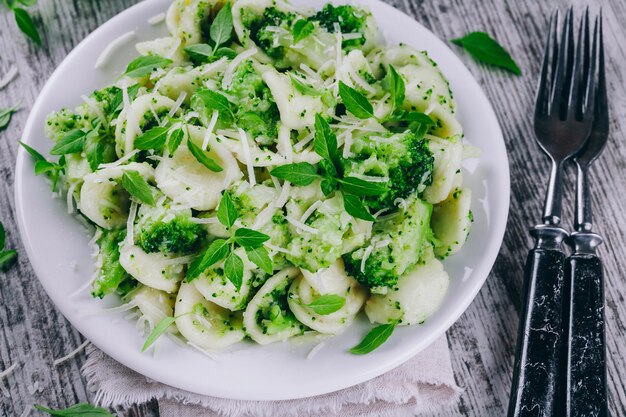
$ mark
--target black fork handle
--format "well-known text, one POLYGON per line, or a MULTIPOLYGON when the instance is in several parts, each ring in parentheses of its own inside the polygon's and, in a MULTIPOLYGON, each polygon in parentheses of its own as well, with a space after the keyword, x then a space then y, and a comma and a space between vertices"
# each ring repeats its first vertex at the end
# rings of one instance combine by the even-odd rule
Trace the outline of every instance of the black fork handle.
POLYGON ((562 360, 563 333, 562 329, 563 307, 564 269, 565 256, 561 249, 561 243, 567 234, 563 229, 553 226, 543 226, 534 227, 531 232, 537 240, 536 247, 530 251, 526 262, 525 275, 525 300, 522 318, 520 324, 509 407, 508 417, 556 417, 559 392, 558 386, 562 360))

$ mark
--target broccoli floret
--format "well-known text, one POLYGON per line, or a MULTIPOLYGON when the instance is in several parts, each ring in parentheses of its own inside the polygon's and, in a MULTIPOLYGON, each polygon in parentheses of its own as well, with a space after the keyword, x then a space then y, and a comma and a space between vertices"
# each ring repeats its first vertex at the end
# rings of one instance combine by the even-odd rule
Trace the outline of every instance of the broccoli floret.
POLYGON ((249 60, 239 66, 234 75, 232 86, 228 92, 237 108, 236 117, 238 126, 245 130, 258 143, 262 145, 270 145, 275 142, 278 134, 277 124, 280 119, 280 113, 270 90, 254 67, 252 61, 249 60))
POLYGON ((305 327, 296 318, 289 308, 287 300, 287 291, 290 281, 286 280, 279 285, 269 294, 264 299, 263 304, 256 313, 256 318, 257 322, 263 330, 263 334, 273 335, 298 326, 303 333, 305 327))
POLYGON ((139 218, 136 227, 136 234, 137 244, 147 253, 159 252, 190 253, 194 252, 197 248, 200 242, 205 236, 205 232, 200 225, 191 221, 191 210, 177 210, 173 213, 169 207, 169 203, 159 207, 151 207, 146 205, 142 205, 138 213, 139 218))
POLYGON ((269 27, 279 27, 285 29, 287 33, 291 33, 291 27, 297 17, 295 13, 284 12, 274 7, 267 7, 262 15, 258 15, 253 11, 244 8, 242 15, 242 20, 244 24, 250 31, 250 38, 270 57, 277 60, 284 58, 286 52, 284 46, 279 44, 275 44, 277 33, 266 29, 269 27))
POLYGON ((430 227, 430 221, 432 206, 415 197, 412 197, 406 201, 407 205, 405 209, 392 214, 386 219, 374 223, 371 240, 368 245, 342 256, 347 273, 361 283, 372 289, 372 292, 383 292, 397 283, 399 277, 423 259, 430 256, 433 251, 428 249, 431 245, 429 238, 432 234, 430 227), (368 253, 363 270, 361 270, 362 260, 368 253))
POLYGON ((92 294, 95 297, 102 298, 106 295, 115 292, 127 293, 128 289, 136 286, 136 281, 129 275, 121 265, 119 261, 119 244, 126 238, 126 229, 121 229, 117 230, 102 230, 102 235, 97 241, 99 251, 97 261, 98 268, 96 278, 93 285, 92 294))
MULTIPOLYGON (((363 31, 367 15, 364 10, 348 5, 334 6, 329 3, 323 9, 313 16, 308 19, 319 22, 320 26, 324 28, 331 33, 336 32, 335 24, 338 24, 342 33, 357 33, 363 31)), ((364 34, 360 38, 344 40, 342 44, 342 48, 356 48, 367 42, 364 34)))
POLYGON ((356 139, 352 145, 350 150, 357 155, 344 161, 344 175, 348 177, 351 173, 367 175, 389 177, 387 185, 390 190, 379 197, 365 197, 365 204, 375 211, 392 208, 396 199, 400 198, 404 199, 415 193, 421 195, 425 188, 432 183, 432 177, 434 158, 425 140, 417 138, 413 133, 408 132, 396 134, 390 134, 382 138, 378 136, 367 136, 356 139))

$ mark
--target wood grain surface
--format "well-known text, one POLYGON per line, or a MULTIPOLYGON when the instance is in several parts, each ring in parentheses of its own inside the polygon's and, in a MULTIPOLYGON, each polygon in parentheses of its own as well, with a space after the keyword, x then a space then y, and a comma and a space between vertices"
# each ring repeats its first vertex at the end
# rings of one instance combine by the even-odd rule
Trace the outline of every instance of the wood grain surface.
MULTIPOLYGON (((503 130, 510 159, 512 182, 511 209, 505 239, 495 266, 487 282, 471 306, 447 334, 457 383, 465 389, 458 403, 441 409, 435 416, 502 416, 506 414, 519 312, 521 308, 522 271, 527 250, 532 244, 526 229, 539 220, 548 164, 534 142, 531 119, 534 91, 549 16, 555 6, 566 8, 568 1, 528 0, 386 0, 392 5, 413 16, 442 39, 458 37, 472 30, 486 30, 509 49, 523 70, 523 76, 517 77, 476 63, 460 50, 453 46, 484 89, 494 107, 503 130)), ((13 64, 19 68, 19 76, 0 92, 0 108, 20 103, 23 109, 15 115, 8 129, 0 133, 0 220, 7 226, 8 246, 20 251, 19 263, 7 273, 0 272, 0 371, 17 362, 20 366, 3 383, 10 395, 0 395, 0 416, 20 416, 24 409, 35 403, 63 407, 89 400, 91 395, 79 370, 85 359, 82 355, 57 367, 51 363, 81 344, 82 338, 55 308, 34 275, 22 247, 15 223, 13 188, 17 144, 30 107, 50 74, 76 44, 101 24, 132 4, 134 0, 39 0, 39 4, 31 9, 36 23, 42 29, 43 47, 37 47, 22 37, 7 9, 0 9, 0 74, 4 74, 13 64)), ((593 14, 602 7, 605 19, 605 36, 611 119, 611 137, 605 153, 592 169, 593 199, 596 229, 607 241, 600 251, 605 267, 606 282, 609 406, 613 416, 626 416, 626 287, 622 273, 626 268, 626 254, 623 248, 626 231, 626 76, 626 3, 622 0, 589 1, 593 14)), ((158 416, 158 405, 154 402, 121 411, 118 415, 137 416, 158 416)), ((569 169, 565 222, 571 225, 574 176, 569 169)), ((586 2, 576 0, 572 2, 580 14, 586 2)))

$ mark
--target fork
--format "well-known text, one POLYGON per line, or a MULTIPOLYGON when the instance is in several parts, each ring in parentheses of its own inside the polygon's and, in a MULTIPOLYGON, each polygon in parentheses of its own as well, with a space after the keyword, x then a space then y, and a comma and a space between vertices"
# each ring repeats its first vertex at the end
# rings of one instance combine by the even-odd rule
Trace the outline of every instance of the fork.
POLYGON ((540 147, 551 160, 550 176, 544 204, 543 223, 531 228, 530 234, 535 238, 535 247, 529 252, 525 270, 525 302, 520 325, 508 414, 509 417, 533 416, 557 416, 560 392, 558 387, 562 361, 564 273, 565 254, 562 249, 562 243, 568 234, 560 225, 561 211, 563 166, 583 147, 591 129, 593 113, 587 104, 594 80, 585 69, 590 67, 591 58, 584 44, 589 44, 589 31, 581 30, 577 49, 574 45, 573 10, 570 6, 565 17, 560 42, 557 35, 558 10, 552 15, 536 97, 534 120, 535 136, 540 147))
MULTIPOLYGON (((595 20, 592 52, 592 56, 598 56, 598 76, 597 87, 589 97, 589 104, 594 106, 593 126, 584 148, 575 156, 574 160, 577 170, 576 202, 574 231, 567 240, 574 253, 566 261, 565 287, 566 291, 566 322, 567 357, 565 365, 565 383, 563 384, 566 409, 564 415, 568 417, 603 417, 608 416, 606 384, 606 357, 604 327, 604 307, 603 272, 601 260, 596 254, 596 247, 602 243, 602 237, 592 232, 592 216, 588 177, 588 169, 605 147, 608 138, 609 126, 609 118, 605 74, 602 28, 602 19, 600 14, 595 20)), ((595 76, 595 59, 587 70, 591 77, 595 76)), ((585 29, 588 30, 588 12, 585 12, 585 29)))

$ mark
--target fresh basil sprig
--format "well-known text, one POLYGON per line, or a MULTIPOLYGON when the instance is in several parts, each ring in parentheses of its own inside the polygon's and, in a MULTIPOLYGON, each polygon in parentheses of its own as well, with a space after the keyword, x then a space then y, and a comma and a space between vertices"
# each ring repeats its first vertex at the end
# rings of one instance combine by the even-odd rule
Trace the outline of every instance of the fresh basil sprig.
POLYGON ((63 155, 68 154, 79 153, 83 151, 85 146, 86 141, 88 132, 80 129, 74 129, 69 132, 58 142, 55 145, 50 152, 51 155, 63 155))
POLYGON ((125 170, 122 177, 122 184, 128 193, 142 203, 152 206, 155 204, 154 196, 151 187, 139 172, 134 170, 125 170))
POLYGON ((356 117, 362 119, 366 119, 374 117, 373 108, 372 104, 369 101, 362 93, 344 83, 343 81, 339 81, 339 94, 343 103, 345 106, 347 111, 351 113, 356 117))
POLYGON ((522 71, 508 52, 494 39, 488 33, 478 31, 469 33, 463 37, 451 40, 451 42, 464 48, 472 57, 481 62, 492 65, 497 66, 517 75, 521 75, 522 71))
POLYGON ((233 28, 233 21, 230 1, 228 2, 219 11, 211 24, 209 31, 209 35, 211 40, 211 44, 195 44, 185 48, 184 49, 192 62, 197 65, 212 62, 224 56, 233 59, 237 54, 233 49, 223 46, 231 39, 233 28))
POLYGON ((124 75, 133 78, 141 78, 150 75, 155 70, 164 68, 173 63, 173 61, 158 55, 149 55, 147 56, 140 56, 129 63, 125 71, 124 75))
POLYGON ((113 417, 115 416, 103 408, 85 403, 80 403, 65 409, 54 410, 38 405, 34 405, 35 408, 40 411, 45 412, 55 417, 113 417))
POLYGON ((286 180, 297 186, 306 186, 311 184, 315 179, 320 177, 315 166, 306 162, 301 162, 280 166, 271 170, 271 175, 281 179, 286 180))
POLYGON ((17 112, 19 109, 19 107, 15 106, 12 107, 4 109, 0 109, 0 131, 1 131, 7 128, 11 120, 13 114, 17 112))
POLYGON ((315 27, 313 23, 307 19, 301 19, 296 21, 293 27, 292 33, 294 38, 293 45, 295 45, 313 33, 315 27))
POLYGON ((231 105, 227 98, 221 94, 205 88, 199 88, 190 99, 191 108, 200 114, 204 125, 207 125, 213 111, 218 111, 218 117, 227 124, 232 124, 235 118, 231 105))
POLYGON ((396 325, 394 322, 377 326, 370 330, 360 343, 350 349, 349 351, 354 354, 360 355, 369 353, 381 346, 392 334, 396 325))
POLYGON ((31 156, 35 162, 34 169, 36 175, 45 174, 52 182, 52 190, 56 192, 56 188, 60 175, 64 172, 65 160, 62 156, 58 163, 50 162, 40 153, 31 147, 22 142, 19 142, 31 156))
POLYGON ((266 250, 262 245, 269 240, 269 236, 249 228, 239 228, 233 232, 233 227, 238 217, 238 213, 229 193, 224 193, 217 210, 218 221, 229 231, 230 235, 229 239, 217 239, 210 244, 206 251, 191 263, 186 274, 186 281, 191 282, 208 268, 225 259, 224 266, 224 274, 239 291, 242 286, 244 267, 243 260, 235 252, 235 246, 244 248, 249 260, 269 274, 273 271, 272 262, 266 250))
POLYGON ((11 266, 12 266, 17 258, 17 251, 10 249, 5 249, 6 241, 6 233, 4 227, 0 221, 0 270, 5 271, 11 266))
POLYGON ((344 306, 346 302, 345 298, 338 295, 330 294, 321 296, 316 299, 311 303, 304 305, 310 308, 316 313, 320 315, 328 315, 333 313, 339 310, 344 306))
POLYGON ((134 143, 134 148, 142 150, 148 150, 152 149, 156 151, 162 150, 166 143, 167 139, 167 135, 171 127, 166 127, 156 126, 145 132, 139 136, 135 138, 134 143))

